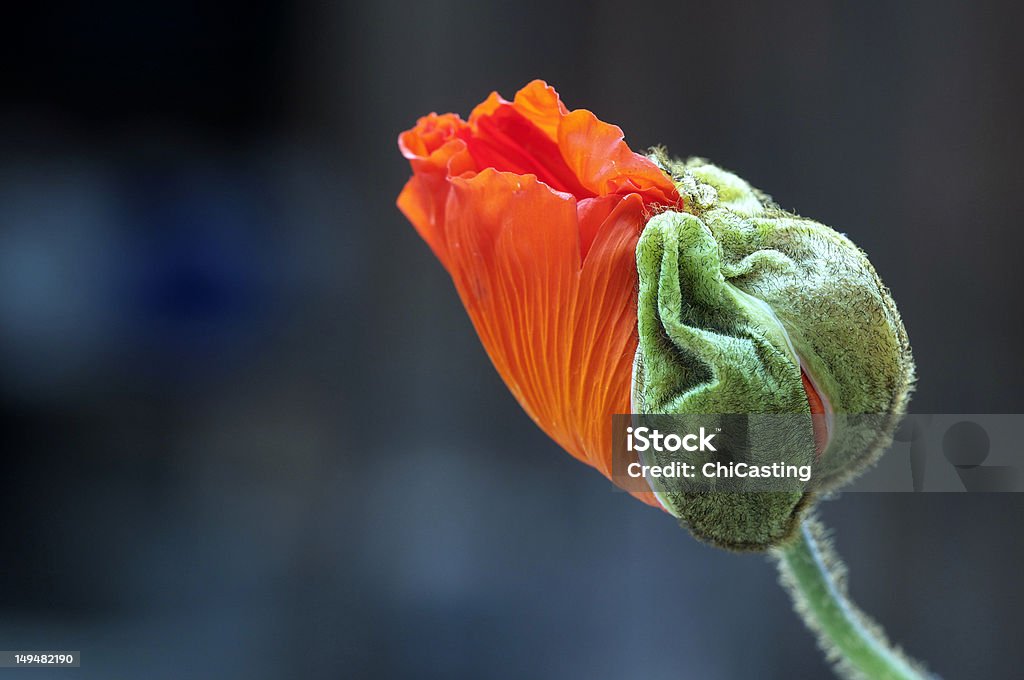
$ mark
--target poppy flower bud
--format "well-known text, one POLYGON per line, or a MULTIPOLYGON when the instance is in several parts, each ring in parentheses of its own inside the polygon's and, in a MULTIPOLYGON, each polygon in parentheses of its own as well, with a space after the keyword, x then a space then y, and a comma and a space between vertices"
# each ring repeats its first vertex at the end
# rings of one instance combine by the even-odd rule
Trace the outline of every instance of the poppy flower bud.
MULTIPOLYGON (((799 488, 754 492, 753 482, 732 481, 724 491, 668 482, 655 489, 661 504, 703 540, 733 549, 764 549, 788 540, 816 495, 836 488, 871 464, 889 443, 908 400, 914 369, 907 336, 894 302, 863 252, 846 237, 822 224, 785 212, 740 178, 697 158, 676 163, 658 152, 651 158, 674 178, 683 205, 657 214, 647 223, 637 245, 639 341, 634 364, 632 409, 640 414, 701 415, 703 424, 727 414, 747 414, 745 461, 755 465, 773 460, 812 468, 812 482, 799 488)), ((735 452, 720 451, 707 461, 728 462, 735 452)))
POLYGON ((738 177, 699 160, 675 163, 659 152, 644 157, 627 146, 622 130, 584 109, 570 110, 551 86, 539 80, 525 85, 510 102, 494 92, 463 119, 455 114, 428 114, 399 136, 399 148, 413 171, 396 202, 451 276, 455 288, 494 367, 529 417, 564 449, 646 503, 664 507, 704 540, 735 549, 763 549, 786 541, 816 494, 835 487, 870 463, 886 445, 905 405, 914 372, 906 336, 892 300, 865 257, 850 241, 823 225, 786 213, 738 177), (619 454, 615 414, 629 413, 719 419, 723 429, 686 431, 702 463, 735 462, 738 442, 747 462, 770 464, 773 460, 813 468, 812 482, 769 489, 741 478, 698 487, 622 478, 620 468, 638 461, 619 454), (743 414, 739 437, 725 420, 726 414, 743 414))

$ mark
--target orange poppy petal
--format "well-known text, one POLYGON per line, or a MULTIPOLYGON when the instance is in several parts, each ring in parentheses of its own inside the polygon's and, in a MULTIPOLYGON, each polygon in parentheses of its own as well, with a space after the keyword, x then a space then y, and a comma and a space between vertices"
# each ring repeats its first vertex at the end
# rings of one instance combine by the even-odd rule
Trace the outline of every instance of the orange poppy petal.
MULTIPOLYGON (((574 419, 581 433, 589 463, 611 479, 613 467, 610 424, 612 414, 629 412, 633 361, 637 346, 637 276, 635 264, 635 252, 637 241, 647 219, 643 202, 638 194, 621 198, 599 227, 579 277, 573 349, 569 361, 577 389, 573 396, 574 419)), ((631 492, 634 496, 652 506, 662 507, 652 492, 631 492)))
POLYGON ((440 262, 447 268, 447 246, 444 231, 444 208, 447 201, 448 183, 446 179, 440 179, 427 175, 414 175, 407 182, 397 200, 397 206, 415 228, 421 237, 430 247, 440 262))
POLYGON ((476 167, 471 156, 467 151, 465 142, 456 136, 469 126, 454 114, 430 114, 419 119, 415 127, 402 133, 399 137, 399 147, 404 157, 408 159, 415 175, 407 182, 397 202, 399 207, 442 262, 446 263, 446 246, 444 236, 444 211, 449 190, 448 177, 474 171, 476 167))
POLYGON ((562 118, 569 113, 555 89, 542 80, 534 80, 517 92, 514 98, 513 104, 516 110, 540 129, 553 141, 558 141, 558 129, 562 118))
POLYGON ((535 79, 519 90, 516 94, 513 101, 509 102, 496 92, 492 92, 485 101, 475 107, 469 118, 469 125, 475 128, 481 117, 493 115, 500 107, 510 107, 538 128, 553 141, 557 141, 557 131, 560 120, 568 111, 555 89, 542 80, 535 79))
MULTIPOLYGON (((453 192, 447 209, 447 243, 453 280, 487 353, 513 395, 538 426, 574 456, 611 477, 610 415, 629 412, 631 365, 636 346, 636 275, 633 263, 636 240, 644 222, 642 200, 636 195, 622 198, 601 223, 585 261, 581 262, 575 199, 546 187, 533 176, 520 176, 488 169, 476 176, 452 180, 453 192)), ((654 498, 635 493, 644 501, 656 505, 654 498)))
MULTIPOLYGON (((465 149, 458 135, 470 127, 457 114, 446 114, 440 115, 432 113, 419 119, 415 127, 399 134, 399 147, 404 157, 408 159, 414 172, 435 172, 443 174, 447 172, 450 161, 465 149)), ((454 170, 453 175, 472 168, 461 163, 454 170)), ((458 160, 467 161, 466 156, 458 160)))
POLYGON ((475 109, 469 119, 469 127, 460 132, 479 168, 489 167, 520 174, 534 174, 557 190, 570 192, 579 199, 617 194, 640 193, 646 202, 670 205, 678 202, 678 194, 671 180, 649 159, 632 151, 625 142, 621 128, 603 122, 587 109, 569 112, 554 89, 541 80, 534 80, 517 93, 513 102, 508 102, 495 93, 475 109))
POLYGON ((622 196, 605 196, 585 199, 577 202, 577 212, 579 225, 581 257, 585 259, 602 225, 609 215, 619 204, 622 200, 622 196))
MULTIPOLYGON (((493 93, 473 111, 467 123, 452 114, 424 116, 398 142, 414 173, 399 197, 397 203, 448 270, 489 357, 516 399, 535 422, 570 454, 612 477, 610 415, 628 412, 632 363, 637 343, 635 246, 653 204, 678 204, 679 197, 670 179, 648 159, 629 150, 618 127, 601 122, 587 110, 569 112, 552 87, 537 79, 520 90, 512 103, 493 93)), ((632 494, 652 505, 659 505, 651 493, 632 494)))
POLYGON ((491 167, 500 171, 511 172, 522 175, 533 174, 556 190, 570 193, 580 198, 592 195, 581 183, 563 158, 558 144, 539 127, 517 110, 514 105, 504 102, 487 115, 474 115, 471 131, 463 131, 462 136, 473 159, 480 169, 491 167))
POLYGON ((642 199, 634 194, 621 199, 601 225, 578 278, 578 295, 572 352, 567 358, 574 376, 575 390, 571 398, 593 457, 589 462, 607 475, 611 474, 609 427, 611 413, 630 413, 631 370, 637 345, 636 299, 637 293, 637 276, 635 264, 635 247, 644 223, 642 199))
POLYGON ((475 125, 477 120, 482 116, 490 115, 500 106, 504 104, 509 104, 499 93, 492 91, 488 97, 474 108, 470 115, 468 121, 471 127, 475 125))
POLYGON ((646 202, 672 205, 678 201, 678 194, 670 178, 650 160, 633 152, 625 142, 622 130, 617 126, 602 122, 592 112, 582 109, 571 112, 562 119, 558 132, 558 143, 563 157, 583 185, 589 190, 600 196, 618 193, 640 192, 646 202))
POLYGON ((574 299, 579 260, 575 207, 573 197, 555 192, 532 176, 521 176, 487 169, 474 177, 453 179, 447 226, 450 272, 457 289, 490 358, 515 397, 538 425, 565 447, 574 446, 566 411, 567 377, 557 370, 562 343, 570 336, 569 311, 574 299))
MULTIPOLYGON (((631 412, 630 398, 633 361, 637 346, 637 276, 635 264, 635 249, 640 234, 647 220, 646 209, 640 195, 633 194, 620 199, 599 227, 580 273, 575 318, 573 351, 568 359, 576 387, 573 401, 575 418, 591 465, 612 480, 611 414, 631 412)), ((652 492, 630 492, 637 498, 654 507, 662 507, 652 492)))

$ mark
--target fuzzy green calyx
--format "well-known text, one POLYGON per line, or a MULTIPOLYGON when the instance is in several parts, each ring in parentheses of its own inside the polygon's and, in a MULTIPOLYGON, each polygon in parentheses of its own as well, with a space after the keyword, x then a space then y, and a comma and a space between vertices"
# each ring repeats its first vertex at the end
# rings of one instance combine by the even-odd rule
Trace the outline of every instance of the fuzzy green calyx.
POLYGON ((637 244, 639 344, 634 365, 633 412, 644 414, 701 415, 703 422, 729 414, 792 414, 782 419, 750 418, 743 460, 756 464, 779 460, 813 467, 813 483, 804 488, 753 492, 734 484, 726 491, 665 483, 654 489, 663 505, 703 540, 733 549, 763 549, 785 542, 794 534, 804 511, 812 505, 814 494, 832 489, 863 470, 885 449, 905 407, 914 374, 907 336, 892 299, 862 251, 831 228, 783 211, 737 176, 698 159, 675 163, 657 151, 652 158, 675 178, 687 208, 653 216, 637 244), (823 451, 816 452, 812 419, 802 375, 806 375, 826 405, 828 441, 823 451))

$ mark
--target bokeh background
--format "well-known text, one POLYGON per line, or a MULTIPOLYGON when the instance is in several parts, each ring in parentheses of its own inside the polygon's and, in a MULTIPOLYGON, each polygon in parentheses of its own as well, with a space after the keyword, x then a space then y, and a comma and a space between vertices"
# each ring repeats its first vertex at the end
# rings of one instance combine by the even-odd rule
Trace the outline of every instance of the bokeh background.
MULTIPOLYGON (((0 519, 0 649, 81 649, 81 669, 24 671, 33 678, 826 678, 829 671, 763 557, 727 554, 698 544, 664 515, 626 496, 550 443, 520 411, 491 368, 444 272, 393 205, 409 170, 396 149, 395 136, 427 111, 466 113, 494 88, 508 96, 535 76, 555 84, 567 102, 620 125, 636 150, 662 142, 676 155, 703 155, 741 174, 788 206, 844 230, 867 251, 901 307, 920 365, 915 412, 1024 413, 1021 187, 1024 60, 1019 3, 939 0, 927 3, 587 2, 207 2, 156 0, 20 6, 4 14, 0 119, 0 408, 5 453, 0 519)), ((1018 678, 1024 661, 1023 496, 1019 494, 849 494, 821 509, 851 567, 851 593, 904 646, 947 678, 1018 678)))

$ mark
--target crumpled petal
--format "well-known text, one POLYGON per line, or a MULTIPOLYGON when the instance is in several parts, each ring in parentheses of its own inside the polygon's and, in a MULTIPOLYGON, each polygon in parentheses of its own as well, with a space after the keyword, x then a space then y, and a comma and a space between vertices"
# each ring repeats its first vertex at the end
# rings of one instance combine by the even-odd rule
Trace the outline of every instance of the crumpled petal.
POLYGON ((535 80, 518 92, 513 102, 508 102, 495 93, 474 110, 469 120, 471 131, 462 133, 470 145, 470 151, 480 166, 521 173, 527 165, 526 158, 535 166, 531 171, 555 189, 572 193, 579 198, 636 192, 641 194, 646 202, 673 205, 680 199, 670 178, 647 158, 632 151, 625 142, 622 130, 617 126, 604 123, 588 110, 568 111, 554 90, 543 81, 535 80))
MULTIPOLYGON (((657 206, 679 205, 680 199, 671 180, 652 161, 629 150, 618 127, 603 123, 587 111, 570 112, 548 84, 537 79, 521 89, 511 103, 493 92, 465 121, 451 114, 426 116, 400 137, 400 148, 414 171, 397 203, 448 270, 488 355, 515 398, 538 425, 572 455, 612 477, 611 414, 629 412, 632 364, 637 345, 635 246, 645 223, 657 206)), ((653 494, 636 492, 636 497, 657 506, 653 494)))
MULTIPOLYGON (((534 177, 487 170, 473 177, 455 179, 446 215, 451 277, 489 356, 514 396, 531 418, 569 453, 612 477, 612 455, 609 415, 629 412, 631 367, 637 343, 635 245, 645 222, 643 201, 635 194, 614 198, 616 203, 597 229, 590 252, 581 264, 576 200, 570 195, 554 192, 534 177), (534 227, 542 219, 544 230, 534 227)), ((651 494, 635 494, 653 505, 657 503, 651 494)))
POLYGON ((565 116, 558 127, 558 143, 562 156, 574 173, 588 190, 598 195, 635 192, 643 196, 646 201, 670 205, 679 200, 676 190, 669 177, 648 159, 632 152, 625 143, 622 130, 617 126, 601 122, 588 110, 577 110, 565 116))
POLYGON ((406 184, 397 201, 397 205, 432 249, 442 263, 446 262, 446 249, 444 243, 444 210, 449 190, 448 178, 467 172, 475 172, 476 167, 466 148, 466 143, 457 135, 470 127, 455 114, 438 115, 433 113, 419 119, 415 127, 401 134, 399 138, 399 147, 404 157, 408 159, 414 174, 406 184))

